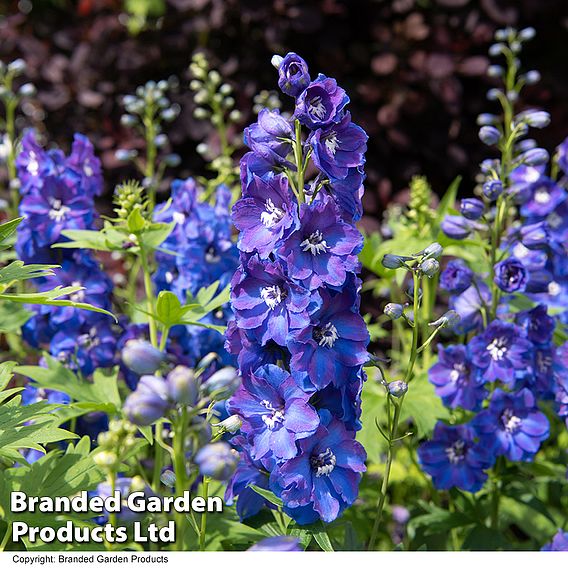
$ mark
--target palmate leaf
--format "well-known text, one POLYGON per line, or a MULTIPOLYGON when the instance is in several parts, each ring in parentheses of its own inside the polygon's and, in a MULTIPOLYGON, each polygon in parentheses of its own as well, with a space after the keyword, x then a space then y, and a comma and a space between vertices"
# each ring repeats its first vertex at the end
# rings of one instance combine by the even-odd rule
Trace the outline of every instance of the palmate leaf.
POLYGON ((0 269, 0 286, 5 286, 10 285, 16 282, 36 278, 53 276, 54 274, 53 269, 59 267, 56 265, 49 265, 33 264, 25 265, 23 261, 17 260, 0 269))
MULTIPOLYGON (((64 453, 60 451, 53 451, 31 464, 25 464, 20 467, 7 469, 0 473, 0 507, 4 510, 5 520, 9 521, 18 520, 26 522, 34 526, 57 526, 60 515, 37 512, 23 512, 14 514, 10 512, 10 492, 15 491, 23 491, 29 496, 71 496, 83 490, 93 490, 104 478, 104 474, 94 462, 88 437, 84 437, 75 445, 70 444, 64 453)), ((85 518, 92 517, 92 513, 86 513, 85 518)), ((63 520, 59 519, 60 524, 64 524, 63 520)))
POLYGON ((82 302, 76 302, 66 299, 58 299, 63 296, 67 296, 84 289, 82 286, 58 286, 50 291, 31 293, 14 294, 0 293, 0 300, 3 300, 25 304, 32 304, 58 306, 67 306, 105 314, 111 317, 118 323, 117 317, 110 312, 101 308, 82 302))
POLYGON ((46 354, 45 359, 47 367, 31 366, 17 366, 14 371, 32 379, 36 386, 66 393, 70 396, 73 401, 86 404, 84 411, 100 411, 110 414, 118 414, 122 405, 117 385, 118 367, 107 373, 100 368, 95 371, 92 382, 81 380, 74 373, 52 357, 46 354))
POLYGON ((22 305, 14 302, 0 302, 0 333, 11 333, 18 332, 25 323, 29 320, 32 315, 33 314, 22 305))
POLYGON ((4 250, 11 247, 13 238, 16 232, 17 228, 24 218, 20 217, 6 222, 0 225, 0 250, 4 250))

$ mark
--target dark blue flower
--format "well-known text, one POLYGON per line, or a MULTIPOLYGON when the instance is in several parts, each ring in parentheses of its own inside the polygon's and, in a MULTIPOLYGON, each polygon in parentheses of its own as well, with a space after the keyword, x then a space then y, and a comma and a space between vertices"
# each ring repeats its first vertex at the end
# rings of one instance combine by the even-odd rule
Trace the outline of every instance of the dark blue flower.
POLYGON ((334 79, 329 78, 322 74, 319 74, 316 80, 312 81, 304 91, 299 96, 296 102, 295 116, 304 125, 313 130, 327 126, 332 123, 336 123, 342 120, 344 107, 348 104, 349 98, 343 89, 339 87, 334 79))
POLYGON ((339 286, 345 282, 347 273, 356 271, 359 265, 356 254, 362 249, 363 239, 356 227, 341 220, 334 202, 330 197, 316 202, 312 205, 302 204, 300 211, 300 227, 285 240, 278 253, 287 263, 289 273, 292 278, 301 280, 311 291, 324 285, 339 286))
POLYGON ((257 460, 267 457, 271 453, 278 459, 289 459, 297 455, 296 441, 314 433, 319 424, 319 418, 314 408, 308 402, 311 395, 300 389, 288 372, 274 365, 264 365, 250 375, 243 377, 241 386, 235 393, 228 404, 229 411, 240 416, 243 421, 242 431, 249 436, 251 444, 251 456, 257 460))
POLYGON ((306 310, 310 301, 310 294, 306 289, 293 282, 287 275, 281 263, 277 262, 262 261, 253 256, 246 264, 237 270, 232 281, 232 304, 235 314, 237 323, 242 329, 251 330, 263 346, 271 339, 280 345, 286 345, 290 330, 308 329, 310 319, 306 310))
POLYGON ((298 442, 299 450, 298 456, 278 466, 274 473, 273 489, 279 492, 289 514, 300 523, 304 522, 303 513, 298 519, 295 514, 298 507, 310 506, 324 522, 330 522, 336 519, 346 507, 352 504, 356 499, 361 475, 365 470, 366 453, 361 445, 355 441, 353 433, 347 431, 341 422, 330 417, 329 413, 322 413, 322 423, 314 435, 298 442))
POLYGON ((516 382, 515 371, 525 369, 530 363, 533 346, 531 342, 523 336, 522 330, 516 325, 498 320, 493 320, 483 333, 473 338, 469 344, 472 363, 481 370, 484 380, 492 382, 498 380, 512 387, 516 382))
POLYGON ((361 167, 349 169, 347 176, 342 179, 331 179, 329 185, 332 196, 338 205, 342 213, 348 221, 352 222, 357 221, 361 218, 363 211, 361 199, 364 191, 363 183, 365 179, 365 175, 361 167))
POLYGON ((494 281, 500 289, 508 293, 521 292, 525 290, 528 279, 528 273, 524 266, 519 260, 514 257, 510 257, 496 264, 494 268, 494 281))
POLYGON ((310 77, 307 64, 304 59, 295 53, 289 51, 283 59, 277 58, 278 67, 277 67, 279 75, 278 84, 282 92, 290 96, 296 97, 304 91, 310 82, 310 77))
POLYGON ((483 319, 482 312, 487 309, 491 302, 491 294, 488 286, 482 281, 471 286, 457 296, 450 298, 450 307, 458 313, 460 317, 460 322, 456 327, 456 333, 466 333, 480 328, 483 323, 483 319))
POLYGON ((364 163, 364 156, 367 146, 366 144, 368 137, 364 130, 359 126, 352 123, 350 113, 346 113, 340 122, 325 128, 315 130, 311 135, 308 141, 311 145, 313 150, 312 157, 316 166, 331 179, 343 179, 347 177, 350 168, 356 168, 364 163))
POLYGON ((267 258, 274 250, 276 246, 297 224, 297 217, 296 208, 293 204, 286 177, 281 175, 272 177, 265 180, 253 174, 252 178, 243 191, 243 197, 233 206, 233 219, 235 226, 240 230, 238 247, 245 252, 258 252, 261 258, 267 258))
POLYGON ((459 215, 446 215, 440 226, 444 234, 453 239, 462 240, 468 237, 474 228, 471 221, 459 215))
POLYGON ((521 208, 521 213, 524 217, 533 218, 541 218, 546 216, 553 212, 567 197, 566 190, 551 179, 541 174, 538 180, 530 185, 530 197, 523 204, 521 208))
POLYGON ((462 345, 451 345, 445 348, 438 344, 439 361, 429 369, 428 374, 429 381, 435 386, 436 394, 441 397, 445 405, 451 408, 461 407, 467 410, 478 410, 487 393, 479 376, 478 370, 471 364, 466 347, 462 345))
POLYGON ((367 361, 367 347, 369 336, 364 320, 357 311, 358 306, 352 291, 347 289, 339 293, 334 294, 322 289, 319 293, 321 297, 321 305, 311 315, 310 325, 299 329, 291 335, 288 346, 292 355, 291 364, 292 373, 298 381, 308 379, 318 390, 323 388, 333 381, 336 385, 340 385, 367 361))
POLYGON ((460 212, 466 219, 473 220, 477 220, 483 215, 485 207, 484 203, 480 200, 475 198, 468 198, 466 199, 462 199, 460 205, 460 212))
POLYGON ((463 292, 472 285, 473 278, 473 272, 462 259, 455 259, 450 261, 440 275, 440 287, 448 292, 455 294, 459 294, 463 292))
POLYGON ((81 176, 81 188, 89 196, 101 195, 104 189, 102 171, 100 160, 94 155, 94 147, 88 138, 81 134, 75 133, 71 153, 66 161, 66 166, 72 169, 81 176))
POLYGON ((547 312, 547 307, 543 304, 539 304, 535 308, 517 313, 515 317, 515 323, 524 329, 528 339, 535 344, 540 345, 544 345, 549 344, 552 340, 555 327, 555 321, 547 312))
POLYGON ((532 461, 542 442, 548 438, 550 426, 548 420, 544 414, 537 409, 534 395, 525 388, 515 393, 508 393, 498 389, 494 392, 488 409, 481 412, 474 418, 473 425, 480 438, 481 442, 491 448, 498 455, 505 455, 510 461, 532 461))
POLYGON ((476 441, 475 432, 471 426, 467 424, 451 426, 438 422, 435 427, 432 440, 422 443, 418 449, 418 456, 420 464, 424 471, 431 476, 435 487, 440 490, 448 490, 454 487, 474 493, 480 490, 487 479, 485 471, 493 465, 495 457, 486 446, 476 441))

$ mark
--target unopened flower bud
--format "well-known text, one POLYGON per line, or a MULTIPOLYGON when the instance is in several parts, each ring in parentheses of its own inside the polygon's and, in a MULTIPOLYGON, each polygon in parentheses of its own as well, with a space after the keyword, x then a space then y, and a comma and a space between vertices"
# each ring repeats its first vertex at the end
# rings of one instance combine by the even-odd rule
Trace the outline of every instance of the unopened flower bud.
POLYGON ((434 327, 439 327, 452 328, 456 326, 461 320, 461 316, 457 312, 453 310, 448 310, 445 314, 435 321, 428 324, 429 326, 434 327))
POLYGON ((127 397, 123 409, 124 413, 130 421, 138 426, 146 426, 150 425, 164 416, 169 407, 167 400, 154 393, 140 393, 136 391, 127 397))
POLYGON ((539 222, 523 226, 520 231, 522 244, 529 249, 536 249, 545 248, 549 241, 549 235, 546 222, 539 222))
POLYGON ((239 454, 225 442, 215 442, 217 443, 209 444, 198 451, 195 457, 195 462, 198 467, 202 475, 210 477, 219 481, 224 481, 228 480, 236 468, 239 460, 239 454))
POLYGON ((482 126, 479 131, 479 137, 482 142, 487 145, 490 146, 497 144, 501 138, 501 134, 498 129, 493 126, 482 126))
POLYGON ((181 405, 186 405, 195 406, 198 400, 199 388, 198 382, 192 369, 181 365, 174 368, 168 375, 166 380, 168 389, 169 398, 174 402, 181 405))
POLYGON ((466 219, 473 220, 477 220, 483 215, 485 207, 484 203, 480 200, 475 198, 466 198, 461 201, 460 206, 460 212, 466 219))
POLYGON ((19 92, 20 96, 25 97, 34 97, 37 92, 36 88, 35 87, 32 83, 26 83, 19 88, 19 92))
POLYGON ((165 353, 156 348, 146 341, 141 339, 132 339, 127 341, 122 351, 121 355, 123 363, 132 371, 140 375, 148 375, 157 371, 165 359, 165 353))
POLYGON ((406 261, 414 260, 413 258, 408 256, 404 256, 392 254, 386 254, 383 258, 381 262, 384 267, 390 269, 397 269, 405 266, 406 261))
POLYGON ((384 313, 392 320, 398 319, 402 316, 404 309, 401 304, 392 303, 388 303, 384 308, 384 313))
POLYGON ((407 383, 401 380, 396 380, 388 383, 388 390, 390 395, 396 397, 394 398, 399 398, 403 396, 408 391, 408 387, 407 383))
POLYGON ((165 164, 169 167, 175 167, 179 166, 181 162, 181 158, 178 154, 174 153, 171 153, 164 156, 163 160, 165 164))
POLYGON ((529 166, 537 166, 545 164, 548 162, 549 156, 548 152, 542 148, 534 148, 523 153, 520 157, 521 162, 529 166))
POLYGON ((519 113, 516 119, 523 121, 530 126, 536 128, 544 128, 550 124, 550 115, 547 111, 530 110, 519 113))
POLYGON ((445 235, 456 240, 463 240, 469 236, 473 228, 470 221, 461 216, 451 215, 447 215, 441 223, 441 229, 445 235))
POLYGON ((203 385, 203 387, 207 395, 214 395, 217 400, 223 400, 229 398, 237 389, 241 382, 240 376, 235 368, 231 367, 226 367, 214 373, 203 385))
POLYGON ((524 79, 527 85, 533 85, 539 82, 541 78, 540 72, 536 70, 532 70, 528 72, 524 75, 524 79))
POLYGON ((166 470, 161 474, 160 479, 163 484, 167 487, 171 488, 175 487, 176 480, 176 476, 174 472, 171 470, 166 470))
POLYGON ((439 263, 436 259, 432 258, 428 258, 421 262, 418 268, 419 268, 420 272, 429 278, 431 278, 439 272, 440 267, 439 263))
POLYGON ((477 121, 476 119, 478 125, 481 126, 488 126, 493 125, 497 122, 498 118, 497 116, 489 113, 483 113, 479 115, 478 114, 477 121))
POLYGON ((117 462, 117 456, 113 453, 109 451, 104 451, 97 453, 93 456, 93 460, 98 467, 105 468, 112 468, 117 462))
POLYGON ((483 184, 482 190, 485 197, 491 201, 495 201, 499 197, 503 191, 503 187, 500 180, 489 180, 483 184))
POLYGON ((224 420, 215 425, 216 426, 230 433, 234 433, 240 430, 242 423, 242 419, 237 415, 235 414, 230 416, 224 420))
POLYGON ((518 37, 521 41, 527 41, 532 39, 535 37, 536 33, 535 29, 532 27, 528 27, 523 29, 519 32, 518 37))
POLYGON ((271 64, 272 64, 274 68, 278 70, 283 60, 283 57, 279 55, 273 55, 273 56, 271 59, 271 64))

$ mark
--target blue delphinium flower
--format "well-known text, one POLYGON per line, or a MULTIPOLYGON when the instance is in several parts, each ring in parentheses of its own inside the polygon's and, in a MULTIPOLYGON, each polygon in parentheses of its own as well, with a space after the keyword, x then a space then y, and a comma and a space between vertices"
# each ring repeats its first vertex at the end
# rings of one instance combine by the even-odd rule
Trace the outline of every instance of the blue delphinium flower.
POLYGON ((325 127, 331 124, 340 122, 343 117, 343 109, 349 103, 349 98, 344 91, 333 78, 329 78, 322 74, 319 74, 316 80, 310 83, 306 89, 300 94, 296 102, 295 117, 304 125, 314 130, 320 128, 325 127))
POLYGON ((253 174, 251 181, 243 190, 243 196, 235 205, 233 209, 233 221, 240 232, 239 239, 239 249, 245 252, 258 252, 261 258, 267 258, 274 249, 297 224, 297 213, 293 205, 286 177, 281 175, 271 177, 265 180, 253 174))
POLYGON ((473 279, 473 272, 462 259, 455 259, 450 261, 440 275, 440 287, 448 292, 455 294, 459 294, 463 292, 471 286, 473 279))
POLYGON ((532 461, 542 442, 548 438, 550 426, 548 420, 544 414, 537 409, 534 395, 526 388, 516 393, 508 393, 498 389, 494 392, 488 409, 481 412, 474 418, 473 425, 482 442, 493 449, 496 455, 504 455, 512 461, 532 461))
POLYGON ((494 280, 498 287, 502 290, 508 293, 521 292, 525 290, 528 279, 527 271, 522 263, 514 257, 511 257, 496 264, 494 268, 495 275, 494 280))
MULTIPOLYGON (((269 487, 283 499, 284 509, 298 524, 333 520, 355 499, 365 456, 361 447, 353 439, 360 426, 361 396, 369 335, 359 312, 360 264, 357 259, 363 240, 354 224, 361 216, 367 135, 344 109, 350 99, 334 79, 320 75, 311 83, 306 63, 294 53, 273 58, 282 91, 296 97, 294 115, 290 121, 282 114, 261 110, 258 122, 245 130, 245 142, 251 150, 241 160, 242 196, 233 207, 233 219, 239 231, 240 265, 231 282, 231 304, 236 319, 228 327, 226 346, 236 356, 244 382, 228 406, 242 417, 244 436, 239 436, 240 452, 263 463, 259 465, 269 474, 269 487), (306 476, 296 476, 295 470, 305 470, 306 476), (317 428, 319 414, 322 424, 317 428)), ((230 498, 250 500, 246 479, 247 471, 253 484, 258 477, 258 466, 239 468, 230 498)), ((256 498, 254 512, 261 502, 256 498)))
POLYGON ((310 290, 319 288, 324 285, 340 286, 344 283, 348 273, 356 270, 358 266, 357 254, 362 248, 363 240, 359 231, 353 225, 343 222, 333 200, 327 196, 324 200, 316 202, 312 205, 303 204, 300 209, 301 227, 285 240, 278 250, 278 255, 286 261, 289 273, 293 278, 303 282, 310 290))
POLYGON ((232 302, 237 324, 244 329, 253 330, 254 334, 263 345, 272 340, 281 345, 286 345, 290 330, 305 329, 309 326, 309 316, 307 310, 310 299, 309 291, 290 279, 286 273, 285 267, 279 262, 262 261, 253 256, 236 272, 232 282, 233 297, 232 302))
POLYGON ((355 168, 363 164, 366 147, 368 137, 362 128, 352 123, 350 113, 347 112, 339 123, 322 129, 315 130, 311 135, 309 141, 313 149, 313 159, 316 166, 330 178, 337 179, 344 179, 348 174, 350 168, 355 168))
POLYGON ((550 543, 548 543, 541 548, 541 551, 568 551, 568 532, 564 532, 560 528, 555 535, 550 543))
POLYGON ((358 307, 351 290, 335 294, 322 290, 320 293, 322 305, 311 314, 311 325, 300 329, 292 334, 288 344, 292 357, 290 365, 293 374, 298 380, 306 379, 319 389, 326 387, 332 381, 336 384, 341 384, 349 379, 368 358, 366 349, 369 339, 369 335, 362 317, 356 311, 358 307))
POLYGON ((425 442, 419 446, 418 451, 419 462, 426 473, 430 475, 436 488, 448 490, 454 487, 474 493, 481 489, 487 478, 485 471, 491 467, 495 460, 494 454, 484 445, 476 441, 475 431, 467 424, 451 426, 438 422, 434 430, 432 440, 425 442))
POLYGON ((322 413, 321 424, 314 435, 299 441, 299 453, 297 457, 288 460, 278 467, 272 487, 279 486, 281 496, 288 510, 303 506, 311 506, 323 520, 329 522, 335 519, 343 509, 352 504, 357 496, 358 486, 361 475, 366 469, 365 464, 366 454, 362 446, 354 440, 353 434, 346 430, 341 422, 333 418, 327 413, 322 413))
POLYGON ((469 344, 472 363, 480 369, 482 376, 485 381, 493 382, 499 380, 512 388, 515 384, 515 371, 524 369, 529 365, 533 346, 529 340, 524 337, 521 329, 513 324, 498 320, 493 320, 483 333, 473 338, 469 344))
POLYGON ((482 311, 487 309, 491 302, 491 293, 488 286, 484 282, 480 282, 472 285, 463 292, 450 298, 450 308, 456 311, 460 317, 460 322, 456 327, 457 333, 466 333, 471 331, 480 329, 483 323, 482 311))
POLYGON ((438 349, 439 361, 429 369, 428 374, 429 381, 435 386, 436 394, 441 397, 444 403, 451 408, 459 407, 469 410, 479 410, 482 402, 487 394, 480 376, 479 370, 471 364, 466 347, 462 345, 451 345, 446 348, 439 344, 438 349))
POLYGON ((308 437, 314 433, 319 424, 319 418, 316 411, 309 403, 310 394, 300 389, 289 373, 275 365, 265 365, 247 376, 243 376, 241 385, 228 404, 229 411, 240 416, 243 421, 242 430, 245 434, 252 434, 252 457, 257 460, 265 457, 271 453, 278 459, 289 459, 297 456, 296 440, 308 437))

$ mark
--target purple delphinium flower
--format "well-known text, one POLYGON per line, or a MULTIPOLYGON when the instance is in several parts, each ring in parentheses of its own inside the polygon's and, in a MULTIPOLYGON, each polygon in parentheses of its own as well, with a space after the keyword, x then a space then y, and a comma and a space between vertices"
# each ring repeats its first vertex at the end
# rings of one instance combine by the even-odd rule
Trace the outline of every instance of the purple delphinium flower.
POLYGON ((519 260, 514 257, 510 257, 496 264, 494 268, 495 275, 494 277, 494 281, 500 289, 507 293, 520 292, 525 290, 528 279, 528 274, 523 264, 519 260))
POLYGON ((432 439, 420 445, 418 449, 418 458, 423 470, 431 476, 435 487, 441 490, 447 490, 454 487, 474 493, 480 490, 487 479, 487 474, 483 471, 490 468, 495 460, 494 454, 485 446, 476 441, 475 431, 467 424, 451 426, 438 422, 435 427, 432 439))
POLYGON ((267 258, 287 233, 297 225, 297 216, 288 187, 288 182, 286 177, 282 175, 271 177, 265 180, 253 174, 252 178, 243 191, 243 197, 233 206, 233 220, 235 225, 240 232, 238 245, 241 250, 247 252, 258 252, 261 258, 267 258))
POLYGON ((567 197, 565 189, 556 183, 551 179, 543 175, 539 177, 538 181, 530 185, 530 196, 526 202, 524 202, 521 208, 521 216, 531 219, 541 219, 552 213, 567 197))
POLYGON ((351 117, 348 111, 340 122, 325 128, 315 130, 307 141, 311 144, 313 151, 312 157, 316 166, 330 178, 335 179, 344 179, 349 174, 349 168, 355 168, 363 164, 368 136, 362 128, 351 122, 351 117))
POLYGON ((455 259, 450 261, 440 275, 440 287, 448 292, 455 294, 459 294, 463 292, 472 285, 473 278, 473 272, 462 259, 455 259))
POLYGON ((342 179, 331 179, 329 185, 331 194, 338 205, 344 216, 350 222, 358 221, 361 217, 363 212, 361 200, 364 188, 363 183, 365 179, 365 175, 361 167, 350 168, 346 177, 342 179))
POLYGON ((303 58, 293 52, 288 52, 285 57, 281 59, 277 58, 278 64, 278 71, 279 75, 278 84, 283 93, 293 97, 296 97, 304 91, 310 82, 310 77, 307 64, 303 58))
POLYGON ((241 328, 251 330, 255 337, 264 345, 271 339, 280 345, 286 345, 290 330, 301 329, 307 329, 309 325, 309 316, 306 310, 310 301, 309 291, 295 283, 288 277, 281 263, 277 262, 262 261, 253 256, 241 267, 237 271, 232 281, 232 290, 233 294, 232 305, 235 312, 237 324, 241 328))
POLYGON ((250 436, 252 447, 251 455, 256 460, 264 458, 271 453, 278 459, 289 459, 297 455, 296 440, 308 437, 315 432, 319 424, 319 418, 316 411, 309 403, 310 394, 300 389, 288 372, 274 365, 265 365, 248 376, 243 376, 242 384, 228 403, 230 413, 239 415, 243 421, 242 431, 250 436))
POLYGON ((93 220, 93 208, 92 201, 85 195, 78 193, 80 177, 71 171, 63 177, 48 176, 43 179, 42 191, 33 192, 24 197, 20 205, 20 213, 26 218, 24 222, 36 236, 36 242, 38 246, 47 246, 57 242, 63 230, 72 229, 85 229, 90 228, 93 220))
POLYGON ((568 136, 557 148, 558 164, 562 171, 568 176, 568 136))
POLYGON ((550 426, 548 420, 544 414, 537 409, 535 398, 532 392, 525 388, 515 393, 509 393, 497 388, 493 394, 488 409, 481 411, 474 419, 472 424, 479 436, 482 443, 491 448, 498 455, 505 455, 510 461, 532 461, 542 442, 548 438, 550 426))
POLYGON ((441 397, 445 405, 451 408, 461 407, 467 410, 478 410, 487 393, 479 376, 478 370, 473 367, 469 359, 466 347, 462 345, 451 345, 445 348, 438 344, 439 361, 429 369, 428 374, 429 381, 435 386, 436 394, 441 397))
POLYGON ((471 362, 480 369, 482 376, 485 381, 493 382, 499 380, 512 388, 516 382, 515 371, 527 368, 530 363, 533 346, 531 342, 523 336, 522 330, 518 326, 497 319, 491 322, 484 332, 471 340, 468 347, 471 355, 471 362))
POLYGON ((305 90, 301 93, 296 102, 295 117, 304 125, 311 129, 315 129, 324 127, 330 124, 339 122, 342 118, 343 109, 349 103, 349 98, 343 89, 339 87, 334 79, 329 78, 322 74, 319 74, 316 80, 312 81, 305 90))
POLYGON ((363 240, 359 231, 352 225, 342 221, 333 200, 327 196, 324 200, 316 202, 312 205, 302 204, 300 211, 300 227, 286 240, 278 251, 279 256, 286 260, 290 277, 301 280, 311 291, 324 285, 339 286, 344 283, 348 272, 354 272, 358 266, 357 254, 362 248, 363 240))
POLYGON ((541 549, 541 551, 568 551, 568 532, 564 532, 559 528, 558 531, 553 538, 551 542, 544 545, 541 549))
POLYGON ((319 292, 322 304, 311 315, 310 325, 299 329, 293 333, 288 343, 288 347, 292 355, 291 364, 292 373, 297 380, 309 380, 318 390, 323 388, 333 381, 340 385, 363 365, 368 357, 366 348, 369 341, 369 335, 363 318, 355 311, 357 307, 353 293, 349 289, 334 294, 323 289, 319 292))
POLYGON ((460 317, 460 322, 455 328, 456 333, 466 333, 481 328, 483 322, 482 311, 487 309, 491 302, 491 294, 488 286, 483 281, 471 286, 457 296, 450 298, 450 308, 456 311, 460 317))
MULTIPOLYGON (((298 456, 287 461, 277 467, 273 474, 275 480, 272 486, 276 491, 280 488, 280 495, 290 515, 295 518, 295 509, 301 507, 310 505, 324 521, 330 522, 336 519, 346 507, 352 504, 357 496, 358 488, 362 473, 366 470, 365 464, 366 454, 362 446, 354 440, 354 434, 346 430, 342 423, 326 412, 322 412, 321 424, 313 436, 300 440, 298 456)), ((301 524, 301 519, 295 519, 301 524)))
POLYGON ((558 407, 558 415, 565 420, 568 428, 568 342, 565 342, 564 344, 556 348, 553 354, 553 365, 554 387, 555 400, 558 407))
POLYGON ((527 338, 535 344, 542 345, 549 344, 552 340, 555 327, 555 320, 547 314, 547 307, 543 304, 538 304, 535 308, 517 313, 515 317, 515 323, 525 330, 527 338))
POLYGON ((103 190, 103 181, 102 170, 100 161, 95 155, 93 145, 87 137, 81 134, 75 133, 71 152, 65 164, 81 176, 81 188, 89 196, 101 195, 103 190))
POLYGON ((300 544, 299 538, 292 536, 274 536, 265 538, 250 547, 247 551, 258 552, 298 552, 303 550, 300 544))
POLYGON ((258 122, 251 125, 244 130, 244 142, 257 155, 271 163, 276 164, 286 164, 288 168, 293 166, 286 159, 287 155, 291 152, 294 133, 290 122, 280 115, 279 110, 274 110, 262 109, 258 116, 258 122))
POLYGON ((250 447, 245 437, 240 434, 231 438, 231 444, 238 449, 241 458, 233 475, 227 485, 225 496, 225 503, 230 506, 237 498, 236 511, 241 521, 256 514, 265 506, 272 508, 275 506, 249 486, 254 485, 262 489, 269 489, 269 472, 274 466, 274 459, 270 458, 262 461, 253 459, 250 454, 250 447))

